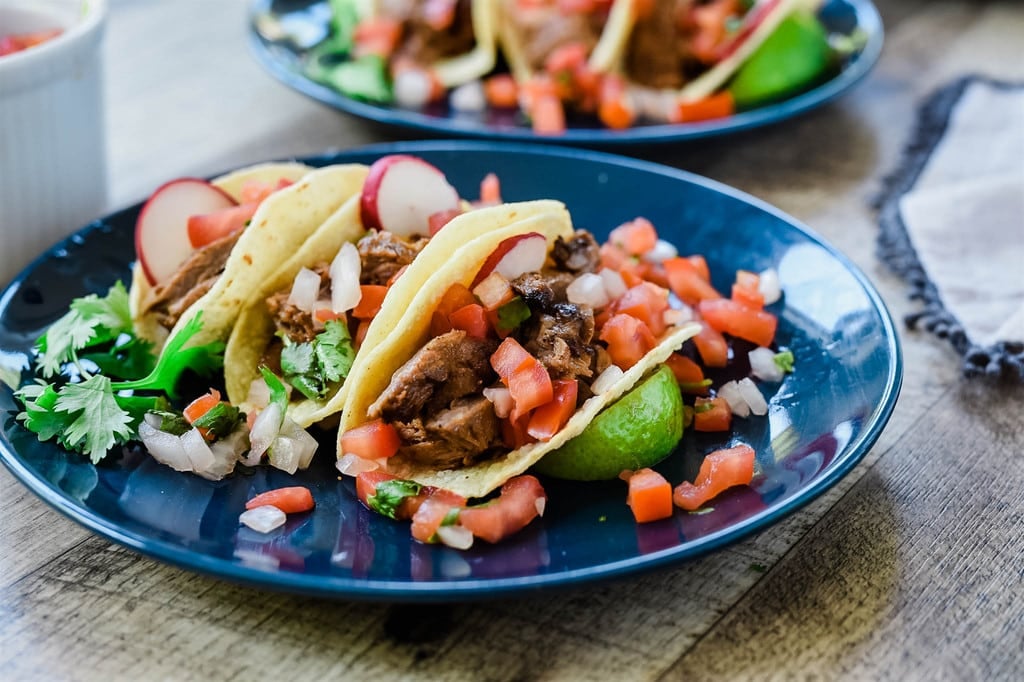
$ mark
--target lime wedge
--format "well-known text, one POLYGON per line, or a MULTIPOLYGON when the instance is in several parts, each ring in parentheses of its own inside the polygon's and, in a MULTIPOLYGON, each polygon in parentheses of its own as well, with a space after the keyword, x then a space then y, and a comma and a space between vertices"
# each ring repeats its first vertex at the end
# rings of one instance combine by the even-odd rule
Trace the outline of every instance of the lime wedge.
POLYGON ((593 480, 614 479, 624 470, 634 470, 655 465, 673 451, 683 435, 683 403, 676 379, 667 365, 642 381, 602 412, 577 436, 558 449, 548 454, 534 466, 534 470, 544 475, 573 480, 593 480))
POLYGON ((825 29, 811 13, 798 10, 782 21, 774 32, 762 43, 739 69, 729 86, 738 109, 748 109, 780 98, 811 86, 830 66, 832 55, 825 29))

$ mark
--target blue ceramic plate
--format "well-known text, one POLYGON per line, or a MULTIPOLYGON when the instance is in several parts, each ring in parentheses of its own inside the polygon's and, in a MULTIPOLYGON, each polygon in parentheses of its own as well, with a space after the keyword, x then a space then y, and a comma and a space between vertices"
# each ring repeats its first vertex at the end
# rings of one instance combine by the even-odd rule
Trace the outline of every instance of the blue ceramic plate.
POLYGON ((309 78, 304 71, 305 56, 309 49, 326 36, 330 10, 325 0, 253 0, 250 13, 250 44, 258 61, 274 76, 297 91, 338 109, 377 122, 449 136, 551 142, 560 144, 610 145, 693 139, 758 127, 786 119, 824 104, 845 92, 865 77, 880 57, 883 41, 883 26, 877 10, 870 0, 824 0, 818 16, 831 35, 863 38, 862 46, 842 62, 834 74, 816 87, 783 101, 721 119, 698 123, 638 125, 627 130, 609 130, 590 117, 570 118, 566 133, 556 136, 536 135, 518 112, 490 110, 476 116, 453 112, 445 103, 422 111, 358 101, 309 78))
MULTIPOLYGON (((385 153, 416 153, 441 168, 464 196, 475 196, 480 179, 491 170, 499 173, 507 200, 553 197, 566 202, 577 226, 591 229, 602 241, 617 224, 642 214, 684 253, 704 253, 720 289, 726 290, 736 269, 778 269, 786 296, 772 308, 779 316, 778 344, 793 349, 797 369, 780 384, 761 384, 771 408, 767 417, 739 420, 735 436, 756 448, 760 473, 751 488, 733 489, 714 502, 713 510, 642 525, 633 522, 621 481, 585 484, 544 480, 550 499, 545 517, 497 547, 481 543, 466 553, 412 542, 408 526, 367 512, 356 500, 350 480, 340 481, 333 467, 333 438, 329 435, 314 467, 293 477, 270 467, 215 483, 172 470, 133 450, 100 467, 37 439, 15 422, 16 407, 11 390, 0 386, 0 457, 17 478, 55 508, 104 537, 178 566, 255 586, 336 597, 384 600, 450 600, 480 598, 618 577, 700 556, 766 527, 814 499, 852 469, 878 437, 893 408, 901 379, 900 352, 892 322, 876 291, 858 269, 809 230, 765 203, 715 182, 669 168, 610 155, 554 148, 463 142, 430 142, 373 147, 311 159, 310 163, 369 162, 385 153), (297 516, 268 536, 237 525, 245 501, 260 491, 295 484, 310 486, 317 501, 315 512, 297 516)), ((95 222, 41 256, 0 296, 0 359, 6 369, 27 367, 32 341, 80 295, 104 292, 116 279, 129 280, 137 205, 95 222)), ((726 444, 722 438, 690 435, 661 468, 673 483, 695 475, 702 454, 726 444)))

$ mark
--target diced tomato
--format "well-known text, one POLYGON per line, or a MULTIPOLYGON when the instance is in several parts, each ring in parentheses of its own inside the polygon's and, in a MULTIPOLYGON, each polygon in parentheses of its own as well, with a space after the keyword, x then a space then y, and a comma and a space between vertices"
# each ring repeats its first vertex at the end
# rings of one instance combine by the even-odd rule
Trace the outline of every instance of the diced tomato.
POLYGON ((533 101, 530 111, 533 131, 541 135, 557 135, 562 133, 566 130, 565 115, 562 102, 557 95, 542 95, 533 101))
POLYGON ((656 339, 645 323, 629 315, 623 314, 615 314, 602 327, 599 338, 607 343, 609 354, 613 362, 623 370, 627 370, 633 366, 656 345, 656 339))
POLYGON ((426 24, 430 26, 435 32, 442 32, 448 30, 453 24, 456 16, 457 0, 424 0, 423 5, 422 14, 426 24))
POLYGON ((498 204, 502 203, 500 186, 500 180, 496 174, 492 172, 487 174, 481 182, 480 191, 480 202, 483 204, 498 204))
POLYGON ((388 286, 378 285, 360 285, 362 295, 360 301, 352 311, 352 315, 357 319, 366 320, 372 319, 379 311, 382 305, 388 290, 388 286))
POLYGON ((498 347, 490 359, 492 367, 505 384, 513 373, 526 364, 533 357, 513 338, 507 338, 498 347))
POLYGON ((221 400, 221 395, 219 391, 211 388, 209 392, 193 400, 183 411, 183 416, 189 424, 193 423, 219 404, 221 400))
POLYGON ((698 305, 698 311, 708 325, 723 333, 746 340, 761 346, 769 346, 774 338, 777 326, 777 318, 772 314, 763 310, 753 309, 735 301, 727 299, 703 301, 698 305))
POLYGON ((701 360, 705 366, 718 368, 725 367, 728 363, 728 356, 729 350, 727 341, 721 333, 705 322, 701 330, 693 339, 701 360))
POLYGON ((693 22, 699 30, 690 42, 690 50, 694 56, 707 64, 714 64, 718 57, 717 47, 727 35, 727 23, 730 18, 740 14, 738 0, 713 0, 705 4, 696 6, 691 10, 693 22))
POLYGON ((708 300, 721 298, 721 294, 714 289, 697 266, 687 258, 678 257, 668 259, 663 263, 671 290, 684 302, 692 306, 703 300, 708 300))
POLYGON ((258 207, 257 203, 245 203, 210 213, 190 216, 187 222, 187 232, 190 243, 194 248, 199 248, 244 228, 254 215, 258 207))
POLYGON ((507 447, 513 450, 535 441, 532 436, 528 433, 528 428, 531 415, 528 413, 521 415, 517 415, 518 419, 502 419, 501 424, 503 440, 503 444, 507 447))
POLYGON ((661 335, 665 331, 664 312, 669 308, 668 297, 668 291, 648 282, 642 282, 626 290, 628 291, 613 303, 613 312, 627 314, 645 323, 652 334, 656 337, 661 335))
POLYGON ((398 20, 382 16, 362 20, 355 28, 352 37, 356 47, 356 56, 363 56, 373 54, 383 57, 388 57, 394 52, 401 38, 402 26, 398 20))
POLYGON ((462 507, 466 505, 467 499, 449 490, 432 486, 423 486, 419 494, 405 499, 396 511, 397 519, 411 519, 426 500, 433 498, 455 507, 462 507))
POLYGON ((755 451, 749 446, 744 444, 731 448, 719 450, 708 454, 702 463, 694 483, 684 482, 675 488, 672 499, 675 505, 687 511, 693 511, 725 490, 735 486, 749 485, 753 478, 755 458, 755 451))
POLYGON ((453 219, 461 215, 463 212, 462 208, 447 209, 431 214, 428 218, 428 231, 430 236, 434 236, 453 219))
POLYGON ((671 485, 662 475, 649 468, 644 468, 633 473, 628 480, 627 504, 631 509, 635 518, 638 523, 644 523, 671 517, 673 513, 671 485))
POLYGON ((611 231, 609 241, 630 255, 640 256, 654 248, 659 237, 653 225, 645 218, 639 217, 631 221, 623 224, 611 231))
POLYGON ((513 109, 518 106, 519 94, 519 88, 513 77, 509 74, 500 74, 487 78, 484 82, 484 91, 486 100, 491 107, 503 109, 513 109))
POLYGON ((605 267, 617 271, 621 269, 627 262, 631 262, 630 257, 620 248, 609 242, 605 242, 600 248, 601 264, 605 267))
POLYGON ((671 118, 671 122, 676 123, 696 122, 728 117, 735 113, 735 102, 730 90, 723 90, 722 92, 716 93, 699 100, 687 102, 679 102, 671 118))
POLYGON ((727 401, 721 397, 716 397, 712 399, 698 397, 695 402, 694 409, 694 430, 702 432, 713 432, 728 431, 731 425, 732 412, 727 401))
POLYGON ((554 48, 547 55, 544 66, 546 71, 555 78, 562 76, 571 76, 577 68, 585 64, 588 56, 587 47, 582 42, 572 41, 554 48))
POLYGON ((645 261, 638 264, 637 271, 644 280, 651 282, 666 290, 670 290, 670 286, 664 266, 660 263, 654 263, 645 261))
POLYGON ((513 420, 535 408, 550 402, 554 396, 554 390, 547 368, 531 355, 528 360, 509 377, 507 385, 513 399, 514 407, 511 416, 513 420))
POLYGON ((608 74, 601 80, 599 93, 598 116, 602 123, 611 129, 621 129, 630 127, 636 119, 636 112, 626 93, 625 83, 621 76, 614 74, 608 74))
POLYGON ((385 481, 397 479, 399 477, 378 469, 359 473, 356 477, 356 489, 357 497, 363 505, 369 508, 368 498, 374 494, 378 485, 385 481))
POLYGON ((472 337, 480 339, 485 339, 489 336, 490 326, 486 312, 482 305, 476 303, 472 303, 457 310, 449 315, 449 322, 453 329, 462 330, 472 337))
POLYGON ((689 358, 674 352, 666 361, 666 365, 672 370, 681 389, 685 393, 704 395, 708 392, 708 388, 702 385, 705 379, 702 367, 689 358))
POLYGON ((578 14, 586 14, 594 12, 598 5, 598 0, 557 0, 557 6, 560 13, 565 15, 577 13, 578 14))
POLYGON ((41 30, 42 31, 13 34, 0 37, 0 56, 6 56, 29 48, 34 47, 58 36, 62 33, 62 29, 41 30))
POLYGON ((246 510, 261 506, 274 506, 287 514, 305 512, 314 508, 315 502, 309 489, 303 486, 292 486, 267 491, 256 496, 246 503, 246 510))
POLYGON ((553 399, 548 403, 537 408, 530 417, 527 431, 530 436, 541 442, 546 442, 562 429, 576 410, 578 390, 578 380, 553 380, 553 399))
POLYGON ((397 430, 392 425, 384 423, 382 419, 378 419, 347 431, 343 434, 340 441, 342 453, 350 453, 363 458, 372 460, 391 457, 396 454, 401 443, 397 430))
POLYGON ((758 309, 763 309, 764 305, 764 297, 759 288, 759 276, 751 272, 741 270, 737 272, 736 282, 733 284, 731 299, 749 308, 758 309))
POLYGON ((473 535, 491 543, 496 543, 504 538, 517 532, 526 526, 536 517, 542 514, 547 499, 546 494, 537 479, 529 474, 510 479, 502 486, 499 498, 479 506, 471 506, 460 512, 459 524, 471 531, 473 535))
POLYGON ((705 282, 710 282, 710 269, 704 257, 700 254, 687 256, 686 259, 705 282))
POLYGON ((370 320, 360 320, 353 338, 354 345, 358 348, 363 344, 370 325, 370 320))
POLYGON ((643 277, 640 273, 640 267, 636 264, 628 261, 619 271, 619 273, 628 288, 632 288, 641 285, 644 281, 643 277))
POLYGON ((452 326, 448 317, 457 310, 471 304, 477 303, 477 299, 466 285, 456 283, 449 288, 442 298, 432 316, 431 335, 435 337, 452 330, 452 326))
POLYGON ((454 505, 441 498, 428 498, 422 502, 412 517, 411 533, 413 538, 424 543, 436 542, 436 533, 453 509, 458 509, 463 505, 454 505))
POLYGON ((340 313, 328 308, 318 308, 314 310, 313 315, 314 321, 318 322, 322 324, 334 320, 346 320, 346 315, 344 312, 340 313))

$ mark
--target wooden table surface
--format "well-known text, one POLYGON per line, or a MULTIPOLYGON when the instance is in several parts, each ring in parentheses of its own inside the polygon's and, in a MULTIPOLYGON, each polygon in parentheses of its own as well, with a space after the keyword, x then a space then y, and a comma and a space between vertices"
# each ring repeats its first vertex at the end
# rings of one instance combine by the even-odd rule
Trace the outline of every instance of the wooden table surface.
MULTIPOLYGON (((319 601, 243 588, 166 566, 98 538, 46 506, 0 468, 0 679, 442 679, 451 680, 604 679, 1024 679, 1024 390, 963 381, 951 351, 942 341, 901 329, 906 371, 902 394, 890 423, 864 462, 824 497, 761 534, 697 561, 612 584, 531 598, 441 607, 412 607, 319 601)), ((702 143, 635 150, 635 154, 702 173, 765 199, 819 230, 869 274, 897 319, 913 309, 902 284, 873 256, 876 225, 870 202, 912 131, 914 107, 933 89, 966 73, 1024 79, 1024 5, 1017 3, 906 0, 879 2, 888 33, 883 59, 867 81, 832 106, 770 129, 702 143)), ((264 159, 300 155, 387 139, 396 134, 318 105, 275 82, 256 65, 246 46, 246 9, 243 0, 152 2, 113 0, 105 45, 112 208, 140 200, 166 177, 208 173, 264 159)))

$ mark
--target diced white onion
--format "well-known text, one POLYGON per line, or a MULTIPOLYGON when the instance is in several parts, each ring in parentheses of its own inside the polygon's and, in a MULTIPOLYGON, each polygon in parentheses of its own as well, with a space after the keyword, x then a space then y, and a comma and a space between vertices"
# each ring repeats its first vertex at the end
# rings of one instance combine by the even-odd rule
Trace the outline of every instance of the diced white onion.
POLYGON ((271 466, 284 471, 290 474, 294 474, 298 469, 300 453, 298 445, 294 439, 284 436, 279 435, 272 443, 268 451, 268 461, 271 466))
POLYGON ((540 497, 535 500, 535 507, 539 516, 543 517, 546 506, 546 497, 540 497))
POLYGON ((260 377, 251 382, 248 394, 246 400, 246 404, 262 410, 269 404, 270 396, 270 390, 264 379, 260 377))
POLYGON ((302 267, 294 278, 292 288, 287 302, 304 312, 311 313, 318 296, 321 283, 320 276, 310 268, 302 267))
POLYGON ((615 365, 609 365, 598 377, 591 386, 591 391, 596 395, 602 394, 614 385, 617 381, 621 379, 624 374, 623 370, 615 365))
POLYGON ((654 247, 649 251, 643 255, 643 260, 654 263, 661 263, 667 260, 678 256, 678 249, 671 243, 662 239, 658 239, 654 247))
POLYGON ((474 537, 471 531, 464 527, 456 525, 442 526, 437 529, 437 536, 441 543, 452 548, 462 550, 466 550, 472 547, 473 543, 474 537))
POLYGON ((748 356, 752 375, 763 381, 774 382, 780 382, 784 377, 784 371, 775 363, 775 352, 766 347, 759 347, 749 352, 748 356))
POLYGON ((606 292, 610 300, 617 299, 627 292, 627 287, 621 275, 616 271, 609 268, 603 268, 599 274, 604 282, 606 292))
POLYGON ((309 465, 318 447, 318 443, 316 439, 292 419, 286 416, 283 421, 279 434, 279 438, 285 437, 291 439, 294 443, 298 457, 298 469, 306 469, 309 465))
POLYGON ((214 464, 215 460, 214 456, 205 439, 196 427, 181 435, 180 439, 186 454, 192 464, 192 470, 197 473, 202 473, 208 471, 214 464))
POLYGON ((255 531, 262 533, 267 533, 283 525, 286 520, 286 514, 275 506, 269 505, 264 505, 247 510, 239 516, 239 522, 255 531))
POLYGON ((736 381, 729 381, 722 385, 718 390, 718 396, 726 400, 729 405, 731 412, 738 417, 747 417, 750 413, 750 408, 740 391, 736 381))
POLYGON ((257 415, 250 432, 250 452, 245 464, 252 465, 258 463, 263 454, 268 450, 280 431, 283 416, 277 403, 271 403, 257 415))
POLYGON ((475 80, 466 83, 455 88, 451 93, 449 98, 449 102, 452 109, 460 112, 475 113, 484 111, 487 105, 482 84, 479 80, 475 80))
POLYGON ((680 308, 670 308, 664 311, 663 316, 663 320, 667 326, 677 326, 695 319, 694 310, 685 304, 680 308))
POLYGON ((600 275, 593 273, 586 273, 581 275, 568 285, 566 292, 569 302, 579 305, 586 305, 596 309, 606 306, 610 301, 605 287, 604 280, 600 275))
POLYGON ((428 73, 418 68, 404 68, 395 75, 393 86, 393 90, 396 102, 400 106, 405 108, 420 109, 430 102, 433 92, 433 83, 428 73))
POLYGON ((482 305, 488 310, 492 310, 498 307, 510 297, 511 291, 508 281, 500 274, 496 272, 492 272, 472 290, 473 294, 480 300, 482 305))
POLYGON ((337 313, 345 312, 355 307, 360 302, 362 293, 359 285, 361 270, 361 260, 357 249, 352 243, 346 242, 341 248, 330 266, 332 306, 332 310, 337 313))
POLYGON ((148 419, 139 424, 139 436, 149 453, 159 462, 177 471, 192 471, 192 465, 178 436, 161 431, 150 424, 148 419))
POLYGON ((503 419, 508 417, 513 407, 513 400, 509 389, 504 387, 497 387, 495 388, 487 388, 483 389, 483 394, 486 399, 492 402, 496 416, 503 419))
POLYGON ((758 388, 750 378, 747 377, 740 380, 737 384, 739 392, 748 406, 752 414, 759 416, 765 415, 768 410, 768 406, 763 396, 758 388))
POLYGON ((344 453, 336 463, 336 467, 341 474, 354 477, 361 473, 376 470, 380 468, 379 464, 376 461, 363 458, 351 453, 344 453))
POLYGON ((765 305, 769 305, 778 301, 782 296, 781 283, 776 269, 768 269, 759 273, 759 291, 764 298, 765 305))
POLYGON ((210 480, 220 480, 232 473, 241 456, 248 448, 248 438, 247 431, 243 428, 236 428, 232 433, 215 441, 209 446, 214 458, 213 464, 204 471, 196 473, 210 480))

